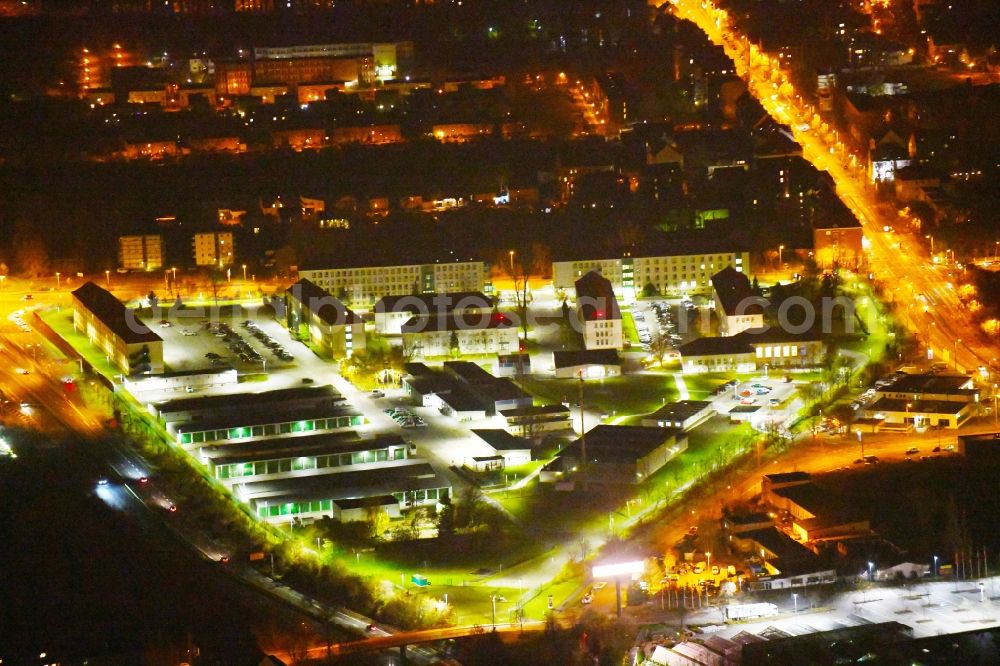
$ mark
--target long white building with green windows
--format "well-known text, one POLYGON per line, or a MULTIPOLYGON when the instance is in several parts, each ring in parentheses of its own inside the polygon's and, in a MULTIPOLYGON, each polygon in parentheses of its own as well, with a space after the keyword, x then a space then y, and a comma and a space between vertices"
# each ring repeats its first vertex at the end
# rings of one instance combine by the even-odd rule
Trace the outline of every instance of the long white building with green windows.
POLYGON ((364 424, 365 420, 362 414, 350 406, 335 406, 327 408, 317 408, 289 411, 277 409, 272 411, 224 412, 215 417, 177 423, 167 423, 167 429, 181 446, 188 449, 195 449, 207 444, 222 444, 243 442, 281 436, 302 436, 320 432, 344 432, 364 424))

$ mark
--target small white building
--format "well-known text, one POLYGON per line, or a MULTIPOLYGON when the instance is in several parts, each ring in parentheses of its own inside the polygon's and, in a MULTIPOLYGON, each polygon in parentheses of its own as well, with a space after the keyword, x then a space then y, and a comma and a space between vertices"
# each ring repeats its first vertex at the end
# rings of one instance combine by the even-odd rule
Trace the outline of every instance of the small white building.
POLYGON ((532 452, 530 440, 515 436, 502 429, 473 429, 472 433, 485 443, 492 451, 492 455, 500 458, 503 467, 520 465, 530 462, 532 458, 532 452))

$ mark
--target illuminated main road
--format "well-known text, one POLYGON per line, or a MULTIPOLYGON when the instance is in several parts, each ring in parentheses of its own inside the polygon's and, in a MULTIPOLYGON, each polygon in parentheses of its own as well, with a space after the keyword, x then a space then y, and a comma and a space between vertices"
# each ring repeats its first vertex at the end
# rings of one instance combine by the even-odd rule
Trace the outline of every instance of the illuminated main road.
POLYGON ((701 0, 671 0, 668 4, 653 1, 656 6, 669 8, 678 18, 689 20, 700 28, 712 42, 724 48, 751 92, 774 119, 790 126, 803 150, 803 156, 818 169, 829 173, 836 185, 838 195, 854 212, 862 224, 869 247, 870 271, 888 287, 888 295, 901 306, 903 321, 933 353, 935 358, 966 372, 983 366, 988 368, 998 355, 996 346, 986 342, 971 314, 956 295, 946 268, 935 266, 921 243, 911 235, 884 231, 901 221, 896 211, 878 203, 867 185, 865 164, 849 153, 836 134, 797 93, 776 59, 771 59, 732 27, 727 12, 701 0))

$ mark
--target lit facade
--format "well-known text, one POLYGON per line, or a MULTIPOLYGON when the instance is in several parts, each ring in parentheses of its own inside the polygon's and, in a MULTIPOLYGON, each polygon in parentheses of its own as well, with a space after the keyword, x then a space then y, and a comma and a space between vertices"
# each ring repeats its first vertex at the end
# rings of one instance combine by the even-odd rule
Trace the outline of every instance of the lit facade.
POLYGON ((664 296, 676 296, 702 294, 707 295, 712 292, 711 276, 729 265, 746 274, 750 272, 749 252, 711 252, 668 256, 612 258, 553 262, 553 283, 556 288, 569 289, 578 278, 592 270, 597 270, 611 282, 616 293, 629 300, 639 297, 648 283, 664 296))
POLYGON ((194 233, 193 240, 194 255, 196 266, 214 266, 221 267, 233 265, 235 259, 233 234, 229 232, 194 233))
POLYGON ((91 343, 102 350, 107 356, 125 375, 140 374, 163 374, 163 340, 139 320, 137 316, 109 292, 90 281, 72 293, 73 320, 75 329, 83 333, 91 343))
POLYGON ((159 235, 135 235, 119 237, 119 264, 122 269, 139 271, 160 269, 164 265, 162 239, 159 235))
POLYGON ((479 291, 489 294, 492 288, 488 281, 488 271, 486 263, 471 261, 387 266, 299 270, 299 276, 305 278, 346 302, 356 305, 370 305, 385 296, 446 292, 479 291))

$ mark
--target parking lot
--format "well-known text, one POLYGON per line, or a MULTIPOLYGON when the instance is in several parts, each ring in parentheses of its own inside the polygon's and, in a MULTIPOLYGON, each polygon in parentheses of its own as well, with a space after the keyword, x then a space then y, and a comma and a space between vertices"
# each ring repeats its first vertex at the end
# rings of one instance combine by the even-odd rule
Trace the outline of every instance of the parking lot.
MULTIPOLYGON (((778 595, 770 594, 766 600, 778 605, 780 615, 755 622, 727 625, 718 634, 728 639, 742 631, 757 633, 775 627, 793 635, 823 631, 860 624, 895 621, 911 627, 916 638, 1000 626, 1000 578, 987 578, 980 581, 927 581, 899 587, 869 587, 862 582, 859 589, 841 594, 821 609, 810 611, 808 599, 809 588, 797 588, 778 595)), ((721 615, 717 607, 696 612, 691 619, 692 623, 719 624, 721 615)))
POLYGON ((793 382, 786 381, 784 376, 763 378, 763 376, 741 383, 734 380, 720 388, 720 393, 711 399, 715 410, 722 414, 728 414, 733 408, 756 406, 762 408, 767 415, 766 420, 778 420, 783 421, 789 412, 788 408, 796 396, 796 388, 793 382))

